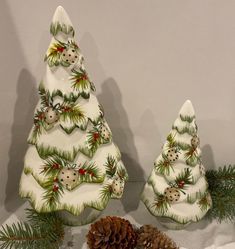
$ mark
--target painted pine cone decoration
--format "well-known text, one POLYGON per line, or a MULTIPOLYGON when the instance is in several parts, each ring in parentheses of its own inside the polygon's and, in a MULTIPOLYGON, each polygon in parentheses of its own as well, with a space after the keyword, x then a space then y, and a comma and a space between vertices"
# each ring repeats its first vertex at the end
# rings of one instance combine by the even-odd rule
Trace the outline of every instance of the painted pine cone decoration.
POLYGON ((87 235, 87 243, 90 249, 134 249, 136 245, 137 239, 137 235, 132 226, 130 222, 124 219, 117 217, 112 217, 108 216, 104 218, 102 218, 93 224, 92 224, 88 234, 87 235))
POLYGON ((145 225, 141 227, 138 232, 137 247, 139 249, 165 249, 163 248, 172 249, 179 249, 179 248, 174 241, 165 234, 154 227, 150 225, 145 225))

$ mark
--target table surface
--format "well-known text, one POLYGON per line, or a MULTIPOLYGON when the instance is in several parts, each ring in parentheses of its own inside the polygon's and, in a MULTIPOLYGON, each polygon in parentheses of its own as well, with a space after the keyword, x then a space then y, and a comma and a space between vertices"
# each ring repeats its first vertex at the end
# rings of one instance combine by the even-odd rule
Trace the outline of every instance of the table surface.
MULTIPOLYGON (((173 230, 169 230, 163 227, 158 223, 157 219, 148 212, 144 205, 139 199, 139 194, 143 186, 143 182, 129 182, 122 200, 111 200, 108 205, 102 216, 111 215, 121 216, 129 220, 133 224, 139 226, 143 224, 151 224, 158 227, 158 228, 166 233, 177 242, 181 249, 235 249, 235 224, 227 223, 222 223, 220 224, 215 221, 211 222, 207 220, 201 220, 200 222, 189 225, 186 229, 177 231, 173 230)), ((85 240, 89 229, 89 225, 79 227, 66 227, 66 234, 64 244, 60 247, 63 249, 76 248, 87 249, 85 240)), ((24 209, 29 207, 29 203, 25 202, 13 213, 11 214, 3 220, 3 224, 10 224, 15 221, 25 219, 25 214, 24 209)))

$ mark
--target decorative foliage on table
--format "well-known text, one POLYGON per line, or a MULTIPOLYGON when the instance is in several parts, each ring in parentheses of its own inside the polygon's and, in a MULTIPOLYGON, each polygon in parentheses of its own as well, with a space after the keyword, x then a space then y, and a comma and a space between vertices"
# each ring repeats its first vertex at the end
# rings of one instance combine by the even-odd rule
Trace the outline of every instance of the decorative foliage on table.
POLYGON ((38 213, 32 209, 27 209, 27 215, 28 223, 22 222, 13 223, 12 225, 5 225, 1 227, 0 234, 0 248, 3 249, 16 248, 27 249, 31 248, 40 249, 58 249, 62 243, 64 238, 64 227, 62 222, 58 216, 54 213, 38 213))
POLYGON ((129 221, 118 217, 112 217, 108 216, 104 218, 102 218, 93 224, 92 224, 89 231, 87 235, 87 243, 90 249, 113 249, 111 248, 120 249, 134 249, 136 245, 137 237, 136 232, 129 221))
POLYGON ((210 200, 210 196, 207 189, 208 185, 205 178, 203 166, 201 160, 200 140, 197 133, 198 129, 195 118, 195 113, 191 102, 189 100, 184 103, 181 109, 178 117, 174 123, 165 143, 162 148, 162 152, 156 160, 154 164, 154 168, 145 186, 142 196, 142 200, 150 212, 155 216, 166 219, 161 219, 162 223, 171 228, 180 228, 192 222, 195 222, 201 219, 207 212, 210 208, 212 204, 210 200), (183 211, 187 209, 187 214, 183 211))
POLYGON ((157 228, 150 225, 145 225, 141 227, 140 228, 138 231, 137 248, 140 249, 160 249, 164 248, 171 249, 179 249, 179 248, 173 240, 164 233, 157 229, 157 228))
POLYGON ((209 211, 207 217, 210 219, 215 219, 220 222, 225 221, 229 221, 234 223, 235 219, 235 165, 230 165, 228 166, 221 167, 217 170, 210 170, 206 172, 206 176, 209 184, 209 190, 212 200, 213 204, 213 208, 209 211))

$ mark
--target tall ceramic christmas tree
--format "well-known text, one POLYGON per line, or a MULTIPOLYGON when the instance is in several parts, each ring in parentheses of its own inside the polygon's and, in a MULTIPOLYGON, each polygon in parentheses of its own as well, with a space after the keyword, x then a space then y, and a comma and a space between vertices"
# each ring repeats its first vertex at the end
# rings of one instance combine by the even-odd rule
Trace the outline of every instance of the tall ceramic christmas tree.
POLYGON ((103 110, 94 94, 95 88, 88 75, 84 66, 84 59, 78 46, 74 39, 74 30, 67 14, 62 7, 58 7, 54 15, 50 30, 52 35, 52 39, 45 57, 46 64, 46 71, 45 76, 41 82, 39 88, 40 101, 36 107, 34 118, 34 124, 28 139, 29 147, 26 154, 20 185, 20 197, 28 198, 37 212, 48 212, 57 211, 67 224, 78 225, 88 223, 95 219, 106 206, 110 198, 121 198, 127 176, 126 170, 121 160, 120 152, 112 140, 112 134, 104 116, 103 110))
POLYGON ((200 141, 198 135, 198 129, 196 123, 194 109, 191 102, 187 100, 182 107, 169 135, 163 147, 162 152, 156 160, 154 164, 154 168, 146 184, 142 195, 142 199, 149 211, 161 221, 166 227, 174 229, 180 229, 192 222, 199 221, 205 215, 212 205, 207 182, 205 178, 205 170, 201 160, 200 141))

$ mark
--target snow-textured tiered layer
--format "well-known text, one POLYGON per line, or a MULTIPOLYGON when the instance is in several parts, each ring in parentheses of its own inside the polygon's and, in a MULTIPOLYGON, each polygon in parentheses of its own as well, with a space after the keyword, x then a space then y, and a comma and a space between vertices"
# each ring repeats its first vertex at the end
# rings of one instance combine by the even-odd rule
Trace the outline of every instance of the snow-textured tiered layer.
POLYGON ((201 160, 201 151, 199 145, 200 141, 197 132, 197 128, 194 109, 190 100, 188 100, 183 105, 169 135, 161 153, 156 160, 154 164, 154 168, 146 184, 142 194, 142 199, 150 212, 155 216, 169 218, 174 222, 181 224, 187 224, 191 222, 195 222, 202 218, 210 208, 212 204, 210 196, 208 192, 208 185, 205 176, 205 170, 201 160))
MULTIPOLYGON (((110 198, 121 198, 128 176, 125 168, 121 160, 121 155, 119 150, 112 140, 112 133, 104 117, 104 112, 95 95, 95 87, 89 78, 84 65, 84 58, 74 38, 74 30, 67 14, 60 5, 54 15, 50 30, 53 37, 45 56, 46 66, 46 72, 39 87, 40 100, 36 107, 34 115, 34 124, 28 139, 29 147, 25 156, 24 167, 20 183, 20 196, 29 199, 36 211, 40 212, 63 211, 68 212, 76 216, 81 215, 86 207, 101 211, 105 208, 110 198)), ((82 219, 81 224, 86 221, 82 219)))

